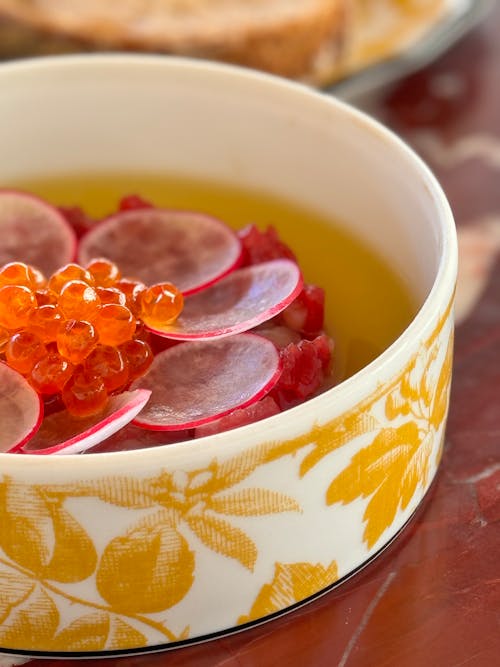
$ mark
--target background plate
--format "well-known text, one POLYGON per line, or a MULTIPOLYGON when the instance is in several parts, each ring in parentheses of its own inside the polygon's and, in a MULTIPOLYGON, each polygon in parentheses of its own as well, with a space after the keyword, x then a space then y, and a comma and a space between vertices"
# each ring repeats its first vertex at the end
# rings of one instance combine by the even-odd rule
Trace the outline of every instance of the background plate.
POLYGON ((449 12, 433 27, 428 30, 423 36, 412 45, 400 53, 364 68, 326 87, 325 90, 345 100, 356 102, 358 99, 376 92, 396 82, 405 76, 429 64, 443 54, 484 18, 489 10, 493 7, 495 0, 456 0, 450 8, 449 12))

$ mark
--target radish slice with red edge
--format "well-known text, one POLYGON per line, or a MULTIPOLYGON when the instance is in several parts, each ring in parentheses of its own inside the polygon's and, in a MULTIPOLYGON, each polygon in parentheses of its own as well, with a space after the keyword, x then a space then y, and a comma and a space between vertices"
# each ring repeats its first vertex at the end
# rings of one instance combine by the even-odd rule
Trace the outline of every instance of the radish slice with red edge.
POLYGON ((179 344, 158 354, 146 374, 132 383, 132 388, 149 389, 152 393, 150 401, 134 421, 137 426, 152 430, 176 430, 189 429, 215 420, 237 408, 241 408, 256 402, 270 391, 278 381, 281 371, 279 352, 271 342, 254 334, 247 333, 221 339, 179 344))
POLYGON ((282 311, 300 294, 303 284, 302 275, 296 263, 285 259, 278 259, 236 270, 212 286, 185 299, 183 310, 175 322, 160 329, 148 327, 154 334, 177 340, 199 340, 224 337, 247 331, 264 322, 269 320, 282 311))
POLYGON ((72 229, 62 214, 55 208, 33 195, 11 190, 0 190, 0 266, 13 261, 23 262, 33 266, 39 270, 47 277, 63 265, 74 260, 76 248, 76 237, 72 229))
POLYGON ((106 409, 97 415, 89 418, 79 418, 71 416, 66 410, 54 413, 46 417, 36 435, 22 447, 22 453, 27 454, 45 455, 52 454, 70 454, 81 453, 103 441, 130 422, 140 411, 149 399, 151 392, 145 389, 133 391, 126 391, 109 399, 106 409))
POLYGON ((163 282, 171 282, 185 294, 192 293, 215 282, 238 266, 241 262, 242 252, 241 242, 235 232, 219 219, 195 212, 152 208, 121 212, 99 223, 81 239, 78 252, 79 262, 85 265, 95 257, 106 257, 117 264, 124 276, 140 280, 148 285, 163 282))
POLYGON ((4 363, 0 361, 0 453, 8 452, 10 453, 18 451, 36 432, 39 428, 43 418, 43 404, 38 394, 21 374, 4 363))

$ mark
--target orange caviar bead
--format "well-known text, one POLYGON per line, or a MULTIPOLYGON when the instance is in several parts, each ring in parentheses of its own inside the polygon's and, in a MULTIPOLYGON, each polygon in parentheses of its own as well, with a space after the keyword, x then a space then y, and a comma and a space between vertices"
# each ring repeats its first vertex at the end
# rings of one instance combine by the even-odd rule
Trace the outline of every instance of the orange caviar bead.
POLYGON ((62 390, 62 400, 69 413, 75 416, 82 417, 92 416, 101 412, 106 405, 108 399, 108 395, 102 379, 79 367, 73 374, 62 390))
POLYGON ((126 342, 120 346, 120 350, 127 360, 129 371, 129 382, 141 376, 147 371, 153 360, 153 353, 148 343, 139 339, 135 339, 126 342))
MULTIPOLYGON (((151 333, 146 327, 142 320, 138 320, 136 324, 136 329, 134 334, 134 338, 142 340, 149 343, 151 338, 151 333)), ((161 340, 166 340, 165 338, 161 340)))
POLYGON ((96 285, 100 287, 112 287, 121 277, 121 273, 116 265, 107 259, 100 258, 92 260, 88 265, 87 269, 94 278, 96 285))
POLYGON ((122 279, 116 283, 114 287, 120 290, 125 296, 127 301, 126 305, 136 317, 139 315, 140 309, 140 295, 146 290, 146 286, 142 282, 126 279, 122 279))
POLYGON ((8 330, 2 327, 0 327, 0 354, 2 354, 8 341, 10 337, 10 334, 8 330))
POLYGON ((57 295, 53 292, 47 289, 40 289, 35 292, 35 295, 38 306, 51 305, 57 305, 57 295))
POLYGON ((34 293, 28 287, 17 285, 7 285, 0 288, 0 326, 9 329, 18 329, 25 326, 31 314, 37 305, 34 293))
POLYGON ((58 300, 58 307, 66 318, 71 319, 76 319, 88 321, 93 321, 99 312, 101 301, 95 289, 83 281, 74 280, 66 283, 61 289, 58 300))
POLYGON ((98 333, 100 342, 105 345, 117 346, 132 338, 136 327, 136 322, 134 317, 130 310, 126 307, 118 304, 107 304, 102 306, 95 321, 95 327, 98 333))
POLYGON ((46 355, 47 351, 45 346, 41 340, 33 333, 26 331, 22 331, 12 335, 7 343, 5 350, 5 355, 8 365, 24 375, 29 374, 36 363, 46 355))
POLYGON ((176 320, 182 309, 183 305, 183 295, 172 283, 162 283, 151 286, 141 293, 140 301, 141 307, 140 313, 141 319, 149 326, 154 327, 161 327, 169 324, 176 320))
POLYGON ((47 280, 42 272, 34 267, 30 267, 30 272, 32 277, 33 283, 32 289, 36 290, 45 288, 47 284, 47 280))
POLYGON ((53 274, 48 281, 48 289, 57 294, 59 294, 66 283, 70 281, 82 281, 93 287, 95 281, 89 271, 78 265, 73 263, 69 263, 64 266, 53 274))
POLYGON ((64 359, 56 352, 50 352, 37 362, 31 371, 30 378, 31 384, 39 394, 48 395, 48 396, 60 393, 73 374, 74 367, 71 363, 64 359))
POLYGON ((60 328, 56 338, 57 348, 60 355, 74 364, 78 364, 84 361, 97 345, 98 341, 98 335, 93 325, 86 321, 82 321, 71 319, 64 323, 60 328))
POLYGON ((118 289, 114 287, 97 287, 96 291, 101 301, 101 304, 105 304, 112 303, 119 304, 125 306, 127 305, 127 299, 124 293, 118 289))
POLYGON ((42 273, 37 269, 21 262, 11 262, 4 265, 0 270, 0 286, 7 285, 19 285, 27 287, 30 289, 38 289, 44 286, 46 281, 42 273))
POLYGON ((37 335, 45 344, 56 340, 57 334, 63 321, 63 316, 57 306, 48 304, 36 308, 31 314, 27 326, 28 330, 37 335))
POLYGON ((84 363, 84 369, 90 373, 95 375, 101 378, 108 392, 110 393, 124 386, 128 380, 128 363, 124 354, 122 354, 118 348, 103 345, 99 345, 87 358, 84 363))

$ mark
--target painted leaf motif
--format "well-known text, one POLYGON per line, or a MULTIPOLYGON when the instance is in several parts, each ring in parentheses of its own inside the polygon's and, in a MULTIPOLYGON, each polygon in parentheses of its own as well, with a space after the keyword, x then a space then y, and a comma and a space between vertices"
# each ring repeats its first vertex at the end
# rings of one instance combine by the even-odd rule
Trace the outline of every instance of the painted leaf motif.
POLYGON ((210 549, 220 554, 238 561, 246 568, 253 571, 257 557, 257 548, 253 541, 240 529, 223 520, 211 516, 205 513, 201 515, 188 514, 184 517, 191 529, 204 544, 210 549))
POLYGON ((433 435, 430 431, 424 438, 422 442, 408 463, 404 473, 401 485, 401 509, 406 509, 419 485, 426 486, 429 469, 429 462, 433 444, 433 435))
POLYGON ((285 564, 276 562, 273 580, 270 584, 265 584, 261 589, 248 615, 239 618, 237 623, 242 624, 272 614, 303 600, 332 584, 338 579, 338 570, 336 562, 332 561, 326 568, 320 564, 305 563, 285 564))
POLYGON ((66 583, 72 583, 84 580, 94 572, 97 562, 97 555, 94 545, 81 525, 62 507, 49 504, 49 510, 53 519, 53 527, 55 543, 50 561, 47 565, 39 570, 38 575, 45 579, 66 583))
POLYGON ((399 506, 406 502, 405 507, 413 496, 418 485, 422 483, 429 461, 429 452, 426 446, 418 456, 422 441, 417 425, 413 422, 408 422, 397 428, 383 429, 375 438, 371 444, 361 450, 353 457, 349 466, 338 476, 333 481, 327 491, 326 500, 329 505, 339 502, 346 504, 358 498, 371 496, 363 517, 366 523, 364 538, 369 547, 373 546, 386 528, 390 526, 394 519, 399 506))
POLYGON ((74 484, 60 485, 46 489, 48 497, 62 498, 67 497, 96 497, 107 503, 130 509, 147 509, 155 506, 156 502, 151 491, 157 478, 142 480, 132 477, 107 477, 78 485, 74 484))
POLYGON ((144 647, 147 643, 145 636, 123 620, 105 612, 97 611, 78 618, 57 634, 52 643, 51 650, 56 651, 95 651, 144 647))
POLYGON ((208 505, 212 510, 220 514, 239 516, 255 516, 273 514, 290 511, 300 511, 300 506, 294 499, 282 493, 266 489, 254 488, 246 489, 233 493, 210 498, 208 505))
POLYGON ((407 416, 411 411, 411 403, 402 397, 398 388, 387 396, 385 404, 385 412, 386 416, 389 420, 393 420, 402 415, 407 416))
POLYGON ((108 650, 114 650, 130 648, 135 648, 147 646, 148 642, 147 638, 143 634, 121 619, 115 616, 112 621, 111 631, 108 638, 107 647, 108 650))
POLYGON ((354 455, 349 466, 338 476, 332 482, 327 492, 327 501, 329 505, 339 502, 346 504, 351 502, 360 496, 366 497, 374 493, 385 480, 392 469, 394 463, 405 457, 409 447, 408 439, 418 437, 418 428, 414 422, 408 422, 398 429, 390 428, 381 430, 370 444, 354 455))
POLYGON ((439 346, 436 344, 431 347, 427 354, 426 364, 421 376, 419 386, 419 397, 421 402, 428 408, 430 406, 432 398, 432 387, 433 383, 431 377, 432 368, 439 353, 439 346))
POLYGON ((359 406, 357 410, 335 419, 328 426, 319 430, 315 437, 311 433, 310 442, 316 442, 316 447, 308 454, 304 458, 300 467, 300 475, 303 476, 308 472, 327 455, 338 448, 343 446, 356 437, 362 435, 375 429, 377 424, 373 417, 365 412, 363 406, 359 406))
POLYGON ((252 448, 233 458, 220 464, 214 464, 214 476, 206 490, 211 493, 216 493, 232 487, 245 479, 261 465, 275 461, 285 456, 293 454, 313 442, 321 445, 324 439, 324 427, 314 427, 310 432, 289 440, 264 443, 259 447, 252 448))
MULTIPOLYGON (((59 613, 54 602, 41 585, 33 582, 29 592, 16 600, 14 591, 17 585, 10 579, 10 589, 12 596, 8 610, 8 615, 2 621, 0 628, 0 647, 14 649, 26 649, 26 647, 32 647, 38 650, 47 650, 59 624, 59 613)), ((3 596, 9 595, 9 588, 4 590, 3 596)), ((2 575, 0 581, 2 585, 6 582, 2 575)))
POLYGON ((303 460, 300 472, 302 477, 327 454, 337 448, 345 444, 355 435, 360 435, 373 429, 376 425, 374 418, 364 412, 360 405, 359 411, 335 419, 328 425, 317 426, 307 433, 283 442, 270 442, 249 450, 238 456, 221 463, 214 462, 211 467, 213 471, 213 476, 207 483, 205 488, 199 490, 210 494, 214 494, 230 488, 245 479, 260 466, 296 452, 314 442, 316 448, 303 460))
POLYGON ((63 651, 96 651, 103 650, 106 646, 106 641, 109 633, 110 621, 109 614, 102 612, 95 612, 83 616, 77 619, 57 634, 52 643, 51 649, 63 651))
POLYGON ((436 452, 435 461, 435 465, 438 466, 441 460, 443 453, 445 442, 445 432, 443 431, 439 440, 439 444, 437 449, 436 452))
POLYGON ((36 584, 28 577, 20 573, 13 571, 0 569, 0 627, 3 626, 4 622, 8 617, 12 609, 18 605, 32 593, 36 584))
POLYGON ((38 572, 48 564, 52 556, 54 541, 54 533, 52 517, 45 501, 34 487, 17 483, 5 477, 0 486, 0 546, 8 557, 25 568, 34 572, 38 572))
POLYGON ((430 360, 421 378, 419 391, 420 393, 420 399, 424 406, 428 409, 431 404, 434 389, 433 384, 433 379, 431 375, 432 363, 430 360))
MULTIPOLYGON (((208 468, 190 471, 186 476, 186 481, 185 488, 187 493, 194 494, 205 491, 210 488, 210 485, 213 479, 213 470, 211 465, 208 468)), ((176 474, 174 472, 174 479, 176 478, 176 474)))
POLYGON ((400 385, 401 396, 411 402, 418 402, 420 395, 420 388, 419 386, 422 373, 418 366, 419 359, 417 356, 402 377, 400 385))
POLYGON ((215 493, 232 487, 245 479, 261 465, 266 462, 269 448, 266 444, 261 446, 250 449, 235 457, 221 463, 214 462, 213 466, 214 470, 214 474, 212 479, 204 490, 208 492, 215 493))
POLYGON ((388 475, 386 480, 382 486, 373 495, 367 505, 363 518, 366 523, 363 538, 370 549, 378 540, 386 528, 390 526, 394 520, 400 503, 399 488, 403 471, 401 470, 388 475))
POLYGON ((451 379, 453 355, 453 333, 449 340, 443 365, 441 369, 432 403, 432 410, 430 420, 433 427, 437 430, 444 421, 448 405, 451 379))
POLYGON ((140 521, 124 535, 113 539, 105 548, 97 571, 96 582, 100 594, 112 607, 114 611, 127 614, 134 613, 152 613, 165 610, 176 604, 187 594, 193 583, 194 563, 194 555, 185 539, 169 522, 169 515, 162 510, 140 521))
POLYGON ((57 500, 46 498, 43 489, 15 483, 8 479, 0 485, 0 545, 9 558, 35 573, 38 577, 67 583, 80 581, 88 577, 95 569, 97 558, 93 544, 84 530, 57 500))

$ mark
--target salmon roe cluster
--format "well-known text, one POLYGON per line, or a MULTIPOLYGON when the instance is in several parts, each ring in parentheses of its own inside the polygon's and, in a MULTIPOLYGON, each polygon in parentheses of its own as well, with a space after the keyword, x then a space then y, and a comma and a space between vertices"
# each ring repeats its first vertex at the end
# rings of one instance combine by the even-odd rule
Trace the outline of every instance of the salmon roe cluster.
POLYGON ((122 278, 119 268, 107 259, 94 259, 85 267, 72 263, 65 265, 47 279, 35 268, 20 262, 12 262, 0 268, 0 359, 24 375, 46 403, 53 404, 58 398, 73 416, 86 417, 99 413, 107 404, 108 396, 126 390, 131 382, 145 373, 153 359, 146 325, 164 325, 175 321, 183 307, 183 296, 173 284, 165 283, 148 287, 140 282, 122 278))

